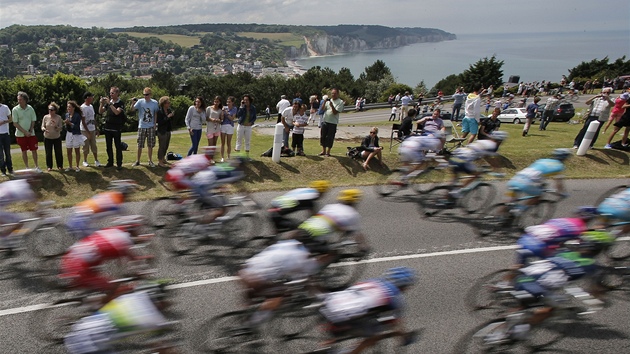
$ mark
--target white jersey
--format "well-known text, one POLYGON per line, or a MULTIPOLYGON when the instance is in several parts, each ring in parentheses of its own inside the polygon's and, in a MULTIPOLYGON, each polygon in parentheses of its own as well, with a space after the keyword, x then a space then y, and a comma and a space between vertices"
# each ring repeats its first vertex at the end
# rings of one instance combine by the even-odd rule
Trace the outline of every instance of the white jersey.
POLYGON ((11 180, 0 184, 0 208, 3 208, 12 203, 20 201, 35 201, 37 198, 35 192, 31 188, 29 183, 24 179, 17 179, 15 180, 11 180))
POLYGON ((425 157, 425 153, 428 151, 437 151, 441 150, 442 143, 441 140, 431 135, 426 136, 411 136, 405 139, 401 144, 399 148, 399 152, 402 162, 419 163, 423 161, 425 157))
POLYGON ((205 186, 210 187, 215 185, 217 180, 217 177, 215 173, 212 169, 207 168, 207 169, 201 171, 195 174, 191 179, 194 185, 199 186, 205 186))
POLYGON ((197 154, 191 155, 186 157, 180 161, 173 165, 173 169, 178 169, 186 175, 191 175, 196 173, 205 169, 210 165, 207 157, 203 154, 197 154))
POLYGON ((324 305, 320 311, 330 322, 337 323, 364 316, 369 310, 388 305, 391 297, 387 288, 383 287, 380 282, 369 281, 357 284, 345 290, 329 294, 326 298, 324 305))
POLYGON ((478 140, 464 147, 459 148, 454 151, 454 156, 459 159, 467 162, 471 162, 479 159, 485 156, 494 155, 498 149, 498 145, 493 140, 478 140))
POLYGON ((309 258, 310 254, 306 248, 299 242, 295 240, 284 240, 268 247, 258 254, 246 261, 244 272, 249 275, 267 282, 285 279, 289 280, 304 279, 316 273, 319 268, 317 262, 314 258, 309 258))
POLYGON ((360 215, 353 207, 343 204, 336 203, 338 204, 329 204, 324 207, 315 215, 300 224, 299 228, 307 231, 314 237, 323 238, 325 239, 336 231, 348 231, 346 232, 357 231, 360 229, 360 215))

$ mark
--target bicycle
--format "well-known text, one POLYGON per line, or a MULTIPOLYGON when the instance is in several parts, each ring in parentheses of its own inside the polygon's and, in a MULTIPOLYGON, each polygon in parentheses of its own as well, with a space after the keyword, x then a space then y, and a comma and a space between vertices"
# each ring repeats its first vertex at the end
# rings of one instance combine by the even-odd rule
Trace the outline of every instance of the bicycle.
POLYGON ((605 199, 613 195, 623 191, 629 188, 630 188, 630 185, 619 185, 609 189, 600 195, 595 201, 594 205, 597 206, 602 203, 605 199))
POLYGON ((374 186, 376 192, 382 196, 389 196, 397 192, 406 188, 410 188, 417 193, 422 194, 430 190, 434 186, 430 183, 427 183, 426 176, 432 172, 432 171, 442 169, 446 162, 441 156, 432 153, 427 155, 427 157, 441 164, 437 166, 429 166, 420 170, 412 170, 408 167, 404 167, 394 170, 390 175, 386 176, 385 180, 380 182, 374 186))
POLYGON ((504 238, 516 235, 517 237, 529 226, 539 225, 551 218, 555 212, 556 204, 567 196, 558 193, 554 190, 543 190, 543 194, 539 197, 533 196, 524 196, 519 198, 514 201, 495 204, 488 208, 485 215, 476 220, 473 224, 474 231, 480 237, 495 236, 504 238), (535 204, 529 204, 533 198, 539 198, 535 204), (554 195, 559 198, 548 198, 549 195, 554 195))

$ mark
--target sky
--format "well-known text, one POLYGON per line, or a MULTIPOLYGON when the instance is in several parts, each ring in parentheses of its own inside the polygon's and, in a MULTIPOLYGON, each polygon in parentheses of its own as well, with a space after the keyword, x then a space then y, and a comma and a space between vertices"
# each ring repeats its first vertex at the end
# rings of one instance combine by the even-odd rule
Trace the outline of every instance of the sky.
POLYGON ((503 0, 470 1, 466 0, 447 0, 430 2, 414 0, 319 0, 311 3, 295 0, 186 0, 164 1, 113 0, 99 1, 71 0, 34 0, 26 3, 22 0, 0 0, 0 29, 14 24, 31 25, 68 25, 87 28, 94 26, 103 28, 208 23, 248 23, 304 25, 326 25, 349 24, 380 25, 392 27, 414 27, 437 28, 454 34, 473 33, 511 33, 622 30, 630 30, 630 0, 616 0, 581 1, 577 0, 531 0, 520 3, 503 0))

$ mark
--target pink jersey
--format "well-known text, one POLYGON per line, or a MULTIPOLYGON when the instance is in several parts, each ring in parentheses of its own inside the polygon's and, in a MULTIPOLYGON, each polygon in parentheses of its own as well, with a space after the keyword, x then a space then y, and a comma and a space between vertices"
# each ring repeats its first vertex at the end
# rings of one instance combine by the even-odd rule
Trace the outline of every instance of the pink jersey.
POLYGON ((191 188, 191 182, 190 180, 191 176, 209 167, 210 165, 210 161, 204 154, 194 154, 196 155, 191 155, 183 159, 174 165, 167 173, 165 177, 166 181, 172 183, 176 189, 187 189, 191 188))
POLYGON ((576 238, 581 234, 587 230, 586 224, 582 219, 576 218, 560 218, 549 220, 543 224, 534 226, 527 227, 525 231, 528 234, 543 242, 547 243, 552 242, 557 239, 563 238, 567 239, 576 238))

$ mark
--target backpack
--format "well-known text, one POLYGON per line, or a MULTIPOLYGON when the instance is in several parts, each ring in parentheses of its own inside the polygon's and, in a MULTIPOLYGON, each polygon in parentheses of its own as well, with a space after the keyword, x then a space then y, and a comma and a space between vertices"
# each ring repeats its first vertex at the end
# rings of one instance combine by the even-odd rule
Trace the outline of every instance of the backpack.
POLYGON ((356 159, 360 159, 361 157, 361 151, 356 147, 347 147, 347 151, 346 154, 349 158, 356 159))
POLYGON ((182 159, 182 155, 178 154, 176 154, 171 151, 167 153, 166 158, 168 160, 180 160, 182 159))
POLYGON ((120 143, 120 146, 123 151, 127 151, 128 149, 128 144, 123 141, 123 142, 120 143))

